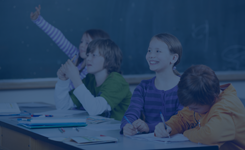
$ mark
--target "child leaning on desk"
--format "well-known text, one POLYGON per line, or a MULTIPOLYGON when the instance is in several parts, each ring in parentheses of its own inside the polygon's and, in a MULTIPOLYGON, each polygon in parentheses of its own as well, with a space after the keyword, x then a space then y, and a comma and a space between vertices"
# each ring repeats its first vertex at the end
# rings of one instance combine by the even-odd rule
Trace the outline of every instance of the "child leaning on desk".
POLYGON ((137 133, 137 131, 147 133, 154 132, 155 127, 159 122, 163 122, 159 114, 162 113, 165 120, 169 120, 171 116, 175 115, 180 110, 182 110, 183 106, 179 104, 177 93, 178 88, 177 85, 180 78, 180 74, 175 70, 175 66, 179 63, 182 53, 182 48, 181 44, 178 39, 174 36, 166 33, 162 33, 154 36, 151 40, 149 46, 146 56, 146 59, 149 65, 150 69, 156 73, 156 75, 154 78, 147 80, 143 80, 136 88, 133 93, 129 107, 121 123, 121 134, 128 135, 133 135, 137 133), (141 115, 143 117, 140 119, 141 115))
MULTIPOLYGON (((83 34, 78 48, 69 42, 66 38, 62 33, 62 32, 50 24, 46 21, 44 19, 40 14, 41 8, 40 4, 39 6, 34 9, 36 9, 35 13, 31 12, 30 16, 31 20, 47 34, 59 47, 71 60, 74 56, 78 56, 74 60, 74 62, 79 70, 80 76, 81 79, 85 78, 87 74, 87 70, 85 66, 85 62, 84 60, 86 57, 86 50, 88 45, 92 40, 96 39, 101 38, 105 39, 110 38, 108 34, 102 30, 96 29, 91 29, 84 32, 83 34)), ((71 90, 75 89, 71 81, 69 85, 70 90, 71 90)))
POLYGON ((90 42, 90 43, 87 49, 87 54, 86 63, 88 74, 83 80, 80 79, 78 70, 73 63, 69 59, 60 69, 66 75, 58 74, 59 80, 56 85, 55 92, 55 101, 57 109, 70 109, 75 106, 79 107, 83 106, 86 111, 91 115, 102 115, 106 117, 110 117, 117 120, 121 120, 129 105, 131 96, 132 95, 129 89, 129 85, 125 80, 120 73, 120 68, 122 60, 122 53, 120 49, 114 42, 109 39, 97 39, 90 42), (67 85, 70 81, 74 84, 75 89, 69 92, 69 89, 67 89, 67 85))
POLYGON ((219 85, 219 81, 213 70, 208 67, 204 65, 197 65, 191 67, 187 69, 181 77, 180 81, 178 85, 178 95, 180 103, 186 107, 182 110, 179 113, 166 122, 167 128, 167 132, 164 128, 163 123, 159 123, 155 128, 155 135, 158 137, 167 137, 169 132, 173 135, 178 133, 182 133, 191 141, 197 143, 201 143, 211 145, 219 145, 221 150, 227 149, 231 150, 238 149, 245 149, 245 109, 241 101, 237 96, 236 90, 231 84, 219 85))

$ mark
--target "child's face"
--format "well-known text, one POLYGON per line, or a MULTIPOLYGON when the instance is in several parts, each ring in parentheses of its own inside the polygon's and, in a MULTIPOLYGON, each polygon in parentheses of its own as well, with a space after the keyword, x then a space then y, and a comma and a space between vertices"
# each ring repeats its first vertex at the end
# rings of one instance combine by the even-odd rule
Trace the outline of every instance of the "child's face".
POLYGON ((204 114, 208 112, 210 110, 211 106, 207 105, 200 105, 196 104, 192 104, 188 106, 189 108, 189 110, 193 111, 200 114, 204 114))
POLYGON ((153 38, 150 42, 147 54, 146 55, 146 59, 149 65, 150 70, 157 72, 160 72, 164 70, 169 67, 173 67, 170 64, 170 63, 172 56, 172 55, 169 50, 167 45, 162 41, 157 39, 158 38, 153 38))
POLYGON ((80 57, 84 59, 86 58, 86 52, 88 44, 92 41, 92 38, 87 34, 83 34, 79 47, 80 57))
POLYGON ((105 60, 103 56, 101 56, 98 49, 97 49, 92 53, 88 53, 87 56, 86 60, 87 70, 88 73, 95 74, 101 72, 103 69, 104 71, 104 62, 105 60))

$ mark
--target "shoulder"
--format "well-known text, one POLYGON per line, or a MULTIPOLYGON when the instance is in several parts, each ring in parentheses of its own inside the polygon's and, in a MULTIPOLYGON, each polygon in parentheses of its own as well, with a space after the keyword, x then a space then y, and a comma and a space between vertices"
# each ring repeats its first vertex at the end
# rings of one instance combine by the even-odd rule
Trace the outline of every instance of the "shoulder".
POLYGON ((153 88, 155 79, 155 77, 152 78, 147 80, 142 80, 138 86, 136 87, 139 88, 145 88, 143 89, 153 88))
POLYGON ((111 72, 113 73, 110 73, 105 81, 105 83, 110 83, 117 84, 128 85, 128 84, 124 78, 121 74, 116 72, 111 72))

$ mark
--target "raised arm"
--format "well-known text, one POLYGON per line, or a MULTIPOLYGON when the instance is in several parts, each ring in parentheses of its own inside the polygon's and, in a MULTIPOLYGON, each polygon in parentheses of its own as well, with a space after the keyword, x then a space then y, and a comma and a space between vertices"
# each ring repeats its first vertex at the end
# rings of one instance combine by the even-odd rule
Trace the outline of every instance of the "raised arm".
POLYGON ((34 23, 44 31, 59 47, 67 56, 71 59, 74 55, 79 53, 79 50, 73 45, 68 41, 62 33, 61 31, 54 27, 43 19, 43 18, 40 14, 41 7, 39 4, 39 7, 35 7, 36 11, 34 12, 35 13, 31 12, 30 17, 34 23))

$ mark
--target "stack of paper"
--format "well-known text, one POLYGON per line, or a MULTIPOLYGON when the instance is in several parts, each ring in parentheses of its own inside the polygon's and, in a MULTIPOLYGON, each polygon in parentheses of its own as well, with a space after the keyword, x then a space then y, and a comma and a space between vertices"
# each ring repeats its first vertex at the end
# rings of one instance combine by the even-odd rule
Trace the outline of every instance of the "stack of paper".
POLYGON ((65 117, 69 116, 78 115, 86 113, 86 111, 78 110, 51 110, 53 111, 49 111, 38 113, 34 113, 34 115, 52 115, 54 117, 65 117))
POLYGON ((43 128, 60 127, 73 127, 82 126, 86 126, 86 119, 78 118, 64 118, 46 117, 33 117, 35 118, 27 119, 18 119, 19 123, 19 125, 29 128, 43 128))
POLYGON ((178 134, 174 135, 169 138, 170 137, 163 138, 159 138, 154 136, 154 133, 151 133, 147 134, 143 134, 131 136, 128 136, 129 138, 138 140, 142 140, 155 141, 167 142, 169 141, 173 142, 188 141, 189 139, 182 134, 178 134))

